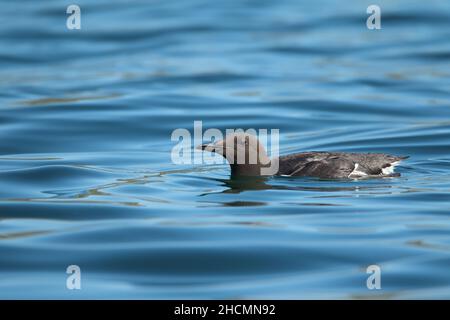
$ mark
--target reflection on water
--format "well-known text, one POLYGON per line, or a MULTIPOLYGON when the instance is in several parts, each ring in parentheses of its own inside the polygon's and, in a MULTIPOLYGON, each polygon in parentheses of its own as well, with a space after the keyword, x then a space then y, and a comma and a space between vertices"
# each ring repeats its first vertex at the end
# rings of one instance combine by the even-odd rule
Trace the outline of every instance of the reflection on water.
POLYGON ((371 32, 364 26, 367 4, 355 0, 338 6, 332 1, 228 1, 211 5, 207 0, 169 1, 81 1, 83 30, 70 32, 65 27, 65 9, 57 2, 2 3, 0 39, 0 298, 346 298, 355 299, 450 298, 450 124, 449 1, 381 1, 383 30, 371 32), (280 154, 316 150, 388 153, 411 156, 398 168, 401 178, 342 180, 280 177, 232 178, 227 165, 173 165, 170 159, 172 130, 179 128, 192 129, 194 120, 203 120, 203 128, 280 128, 280 154), (66 267, 79 264, 82 272, 82 291, 65 290, 66 267), (382 291, 368 290, 366 268, 373 263, 382 268, 382 291))
POLYGON ((22 103, 29 106, 35 106, 48 105, 55 104, 62 105, 66 103, 75 102, 89 101, 96 100, 102 100, 110 98, 114 98, 118 96, 113 94, 112 95, 106 96, 90 96, 78 97, 56 98, 46 98, 38 99, 26 100, 22 103))
POLYGON ((245 191, 254 190, 266 190, 276 188, 276 186, 273 186, 267 183, 269 178, 265 177, 232 177, 228 179, 213 179, 227 188, 220 193, 240 193, 245 191))

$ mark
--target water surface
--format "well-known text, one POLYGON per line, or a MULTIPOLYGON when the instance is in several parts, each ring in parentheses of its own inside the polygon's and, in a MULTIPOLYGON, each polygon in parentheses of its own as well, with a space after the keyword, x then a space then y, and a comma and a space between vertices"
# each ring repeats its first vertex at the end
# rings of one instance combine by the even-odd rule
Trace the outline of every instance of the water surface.
POLYGON ((102 1, 76 1, 82 12, 82 30, 66 30, 65 1, 1 1, 0 56, 0 298, 145 298, 154 299, 195 298, 326 298, 349 299, 378 298, 450 298, 450 3, 446 1, 377 1, 382 10, 382 30, 368 31, 365 22, 370 1, 296 1, 102 1), (381 152, 411 156, 398 168, 401 178, 339 181, 282 177, 252 180, 232 180, 227 165, 176 165, 171 162, 171 132, 178 127, 192 130, 194 120, 202 120, 204 128, 280 128, 280 154, 310 150, 381 152), (82 290, 66 290, 66 267, 77 264, 82 270, 82 290), (375 263, 382 269, 382 290, 368 290, 366 268, 375 263))

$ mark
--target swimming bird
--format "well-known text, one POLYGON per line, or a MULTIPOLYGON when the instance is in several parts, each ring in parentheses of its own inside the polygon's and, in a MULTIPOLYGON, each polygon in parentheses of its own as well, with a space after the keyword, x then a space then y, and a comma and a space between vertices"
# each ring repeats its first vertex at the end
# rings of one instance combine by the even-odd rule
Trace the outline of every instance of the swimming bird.
POLYGON ((256 136, 242 132, 236 132, 226 136, 224 140, 198 146, 197 149, 213 152, 221 155, 227 160, 231 168, 231 174, 234 176, 257 176, 268 175, 291 176, 305 176, 329 179, 355 178, 368 177, 394 177, 401 175, 398 173, 394 173, 394 168, 403 160, 409 158, 409 156, 397 156, 381 153, 357 153, 313 151, 309 152, 303 152, 286 155, 270 159, 267 154, 264 147, 259 141, 256 136), (269 174, 263 174, 264 168, 268 168, 272 166, 277 169, 269 174), (279 165, 274 166, 275 162, 279 165))

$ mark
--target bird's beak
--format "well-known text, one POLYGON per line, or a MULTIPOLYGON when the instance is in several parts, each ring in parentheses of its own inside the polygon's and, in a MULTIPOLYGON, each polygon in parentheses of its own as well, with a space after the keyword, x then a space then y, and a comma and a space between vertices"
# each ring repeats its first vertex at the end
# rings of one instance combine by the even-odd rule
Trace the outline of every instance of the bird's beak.
POLYGON ((212 151, 213 153, 214 149, 214 146, 210 144, 201 144, 196 147, 196 149, 206 151, 212 151))
POLYGON ((220 141, 216 143, 202 144, 196 147, 196 149, 213 152, 220 153, 222 152, 223 146, 222 148, 223 144, 222 141, 220 141))

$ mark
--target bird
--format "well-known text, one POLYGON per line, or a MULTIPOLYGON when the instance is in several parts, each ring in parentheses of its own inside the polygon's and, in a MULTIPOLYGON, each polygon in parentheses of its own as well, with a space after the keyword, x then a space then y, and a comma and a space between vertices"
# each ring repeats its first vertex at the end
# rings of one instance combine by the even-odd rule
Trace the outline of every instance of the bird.
POLYGON ((267 154, 265 149, 256 136, 245 132, 235 132, 227 135, 225 139, 197 146, 197 149, 219 154, 227 160, 230 166, 232 176, 262 176, 267 175, 301 177, 313 177, 325 179, 350 179, 372 177, 397 177, 401 175, 394 172, 394 167, 410 156, 397 156, 381 153, 358 153, 338 152, 316 151, 302 152, 279 156, 271 159, 267 154), (276 168, 270 172, 269 167, 276 168))

